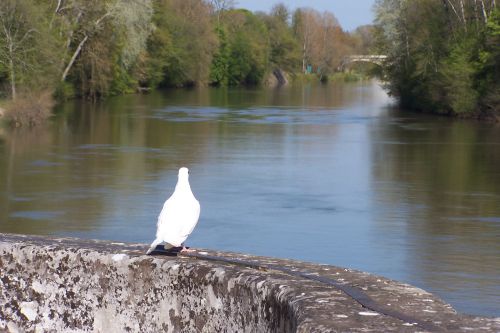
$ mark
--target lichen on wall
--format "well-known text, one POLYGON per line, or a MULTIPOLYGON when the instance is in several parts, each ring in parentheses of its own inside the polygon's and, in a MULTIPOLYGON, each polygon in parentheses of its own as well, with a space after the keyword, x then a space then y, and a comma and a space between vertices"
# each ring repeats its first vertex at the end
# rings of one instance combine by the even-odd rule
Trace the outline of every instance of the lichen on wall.
POLYGON ((273 296, 271 288, 262 288, 256 293, 255 284, 245 272, 236 272, 230 267, 227 271, 210 263, 203 264, 181 259, 164 260, 160 258, 111 254, 84 249, 0 243, 1 287, 0 305, 3 310, 0 319, 0 329, 17 327, 27 331, 50 331, 67 332, 76 331, 111 332, 154 332, 158 331, 173 332, 259 332, 272 331, 288 319, 275 316, 274 309, 267 306, 273 296))

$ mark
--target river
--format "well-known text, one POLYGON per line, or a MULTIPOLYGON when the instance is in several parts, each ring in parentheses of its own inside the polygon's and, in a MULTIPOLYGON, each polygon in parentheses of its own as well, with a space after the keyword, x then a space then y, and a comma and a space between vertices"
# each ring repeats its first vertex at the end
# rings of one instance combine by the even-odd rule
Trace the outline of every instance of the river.
POLYGON ((179 166, 189 166, 191 186, 202 207, 200 222, 188 241, 189 246, 297 259, 353 268, 403 281, 437 294, 461 312, 500 317, 500 126, 403 112, 375 81, 360 83, 292 86, 278 89, 209 88, 167 91, 117 97, 95 104, 78 101, 69 102, 58 108, 56 116, 46 125, 24 130, 4 131, 0 136, 0 232, 66 236, 150 243, 154 238, 156 219, 164 201, 173 191, 179 166))

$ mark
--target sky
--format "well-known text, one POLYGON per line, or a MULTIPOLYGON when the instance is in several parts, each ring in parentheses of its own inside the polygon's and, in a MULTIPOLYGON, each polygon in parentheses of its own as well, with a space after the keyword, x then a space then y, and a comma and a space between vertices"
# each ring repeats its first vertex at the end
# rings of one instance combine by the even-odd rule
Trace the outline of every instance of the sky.
POLYGON ((288 6, 292 11, 297 8, 303 7, 307 7, 315 9, 321 12, 327 10, 331 12, 336 16, 344 30, 352 31, 358 26, 372 23, 373 18, 372 9, 375 0, 236 0, 236 8, 245 8, 252 11, 263 11, 268 12, 274 4, 281 2, 288 6))

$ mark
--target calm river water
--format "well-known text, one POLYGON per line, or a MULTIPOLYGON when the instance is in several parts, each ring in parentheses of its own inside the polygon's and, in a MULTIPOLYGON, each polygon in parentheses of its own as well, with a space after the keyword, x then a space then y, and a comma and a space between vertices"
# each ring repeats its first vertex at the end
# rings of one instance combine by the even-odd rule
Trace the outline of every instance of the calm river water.
POLYGON ((375 82, 360 83, 293 87, 278 89, 213 89, 179 90, 114 98, 96 105, 75 101, 61 107, 57 117, 43 128, 0 133, 0 232, 69 236, 127 241, 150 242, 154 238, 156 219, 164 201, 173 191, 179 166, 190 167, 192 189, 202 204, 201 220, 188 242, 190 246, 312 261, 359 269, 410 283, 437 294, 462 312, 500 317, 500 127, 490 124, 460 121, 401 112, 394 109, 393 102, 375 82))

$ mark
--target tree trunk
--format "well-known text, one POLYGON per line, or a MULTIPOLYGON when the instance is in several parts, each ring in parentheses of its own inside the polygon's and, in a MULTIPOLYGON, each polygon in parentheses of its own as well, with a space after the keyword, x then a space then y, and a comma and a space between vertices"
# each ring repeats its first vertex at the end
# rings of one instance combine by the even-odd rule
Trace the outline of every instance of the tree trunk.
POLYGON ((89 36, 85 35, 84 39, 81 41, 74 53, 71 59, 63 73, 61 80, 63 82, 64 82, 71 68, 76 60, 82 49, 84 45, 87 41, 89 36))
POLYGON ((463 0, 460 0, 461 11, 462 13, 462 17, 464 24, 465 31, 467 32, 467 22, 465 14, 464 4, 463 0))
POLYGON ((306 71, 306 58, 305 60, 306 56, 306 51, 305 53, 306 48, 305 41, 303 45, 303 49, 302 66, 302 71, 305 75, 306 71))
POLYGON ((15 78, 16 80, 15 73, 14 64, 12 58, 10 60, 10 74, 11 78, 10 79, 11 83, 11 87, 12 99, 15 100, 16 98, 16 89, 15 78))
POLYGON ((474 21, 476 25, 476 30, 478 27, 479 16, 478 11, 478 5, 477 0, 474 0, 474 21))
POLYGON ((10 77, 11 89, 12 99, 15 100, 16 98, 16 79, 14 63, 13 58, 14 57, 13 52, 13 46, 12 41, 10 41, 9 46, 9 65, 10 77))
POLYGON ((480 0, 481 2, 481 3, 483 14, 485 24, 487 24, 488 20, 488 17, 486 12, 485 3, 484 5, 484 0, 480 0))

